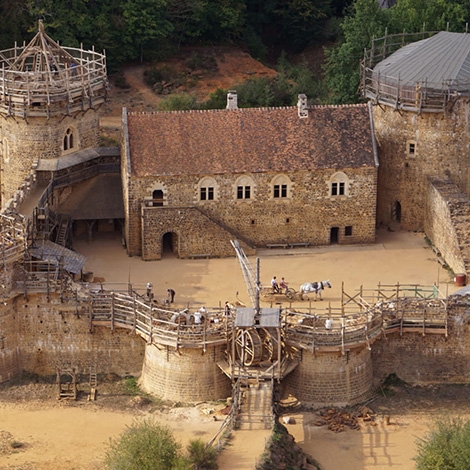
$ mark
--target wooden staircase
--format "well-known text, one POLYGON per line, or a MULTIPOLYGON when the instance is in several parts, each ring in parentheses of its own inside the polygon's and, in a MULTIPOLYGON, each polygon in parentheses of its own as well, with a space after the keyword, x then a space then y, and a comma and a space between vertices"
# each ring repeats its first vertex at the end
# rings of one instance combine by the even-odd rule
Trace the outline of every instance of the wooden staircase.
POLYGON ((236 421, 236 428, 242 430, 250 430, 271 429, 274 424, 273 399, 273 384, 272 380, 260 381, 250 379, 240 386, 240 409, 236 421))
POLYGON ((68 217, 65 217, 61 218, 56 237, 55 243, 62 246, 66 246, 68 235, 70 223, 70 221, 68 217))

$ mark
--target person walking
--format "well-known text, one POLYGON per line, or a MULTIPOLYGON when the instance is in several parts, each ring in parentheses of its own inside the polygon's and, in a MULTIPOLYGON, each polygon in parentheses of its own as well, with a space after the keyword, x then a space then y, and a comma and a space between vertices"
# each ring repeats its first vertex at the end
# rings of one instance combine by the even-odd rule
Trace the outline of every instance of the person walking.
POLYGON ((150 282, 149 281, 146 285, 146 296, 148 300, 152 300, 153 296, 152 292, 153 284, 150 282))
POLYGON ((175 291, 173 289, 169 288, 168 290, 167 288, 168 296, 168 302, 171 303, 169 304, 174 303, 175 291))

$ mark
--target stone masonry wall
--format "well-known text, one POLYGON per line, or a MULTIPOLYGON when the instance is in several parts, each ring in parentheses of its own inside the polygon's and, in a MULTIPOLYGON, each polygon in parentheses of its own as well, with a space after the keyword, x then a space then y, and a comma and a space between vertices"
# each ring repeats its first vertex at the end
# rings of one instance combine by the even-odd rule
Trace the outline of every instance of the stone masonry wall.
POLYGON ((424 228, 427 236, 437 248, 448 265, 456 273, 466 273, 470 267, 470 252, 466 245, 470 228, 470 202, 464 193, 460 190, 450 181, 441 181, 433 180, 428 186, 425 222, 424 228))
POLYGON ((423 113, 419 115, 412 112, 398 111, 386 106, 373 106, 374 123, 379 155, 378 196, 377 219, 379 223, 389 224, 393 219, 393 210, 396 200, 401 204, 401 227, 408 230, 422 230, 424 225, 425 204, 427 188, 427 178, 432 176, 450 179, 466 194, 470 196, 470 167, 468 159, 470 148, 469 116, 470 104, 468 98, 460 98, 446 114, 423 113), (415 153, 409 153, 409 143, 415 143, 415 153))
POLYGON ((15 317, 15 313, 11 302, 2 302, 0 304, 0 383, 7 381, 17 376, 20 372, 17 337, 16 338, 15 317))
MULTIPOLYGON (((142 251, 142 258, 147 261, 161 259, 163 235, 168 232, 177 234, 177 253, 180 258, 186 258, 195 254, 206 254, 212 257, 227 257, 234 256, 235 252, 230 242, 233 238, 238 238, 194 208, 152 207, 144 207, 142 219, 143 230, 142 251)), ((254 250, 240 239, 239 241, 246 255, 254 255, 254 250)))
MULTIPOLYGON (((127 246, 130 255, 141 255, 142 243, 140 212, 140 202, 151 199, 154 189, 162 189, 164 196, 164 207, 195 207, 213 221, 237 234, 251 245, 260 247, 277 243, 309 243, 313 245, 329 245, 331 228, 338 227, 338 244, 371 243, 375 241, 376 187, 376 168, 354 169, 317 170, 313 172, 298 172, 287 175, 291 182, 289 186, 289 198, 273 198, 271 182, 276 175, 267 173, 249 175, 252 180, 252 197, 248 199, 236 199, 237 175, 210 175, 216 183, 214 200, 199 201, 199 183, 201 176, 184 176, 132 179, 129 183, 128 201, 127 246), (349 196, 330 197, 329 180, 337 171, 343 171, 349 179, 349 196), (351 233, 346 236, 346 227, 351 227, 351 233)), ((158 244, 162 229, 154 230, 155 224, 144 225, 149 231, 144 238, 158 244)), ((199 231, 193 234, 183 226, 172 229, 183 238, 200 237, 199 231)))
POLYGON ((191 403, 201 401, 223 399, 231 395, 231 385, 229 379, 216 364, 224 358, 225 345, 209 347, 204 354, 202 349, 181 349, 177 351, 173 348, 166 346, 147 345, 141 378, 141 384, 143 389, 164 399, 191 403))
POLYGON ((323 353, 317 352, 313 354, 305 350, 302 351, 302 360, 295 370, 283 380, 283 394, 289 393, 304 402, 327 405, 338 405, 355 404, 367 394, 373 388, 373 380, 371 356, 370 351, 365 347, 361 349, 352 350, 343 355, 339 352, 323 353))
POLYGON ((74 130, 74 151, 97 147, 99 146, 99 117, 95 110, 90 110, 76 117, 68 116, 57 118, 52 118, 48 120, 40 118, 26 120, 15 120, 11 118, 4 118, 0 120, 0 134, 1 168, 3 172, 1 176, 1 181, 3 185, 2 194, 2 204, 10 198, 26 177, 30 174, 34 162, 40 159, 57 158, 63 154, 63 139, 68 127, 74 130))
POLYGON ((19 369, 43 375, 56 374, 56 367, 77 367, 81 373, 87 373, 90 366, 96 366, 97 373, 106 373, 113 372, 119 375, 131 374, 136 375, 140 374, 143 358, 145 341, 128 330, 117 328, 113 331, 106 327, 94 327, 90 333, 88 316, 82 314, 76 315, 75 302, 71 305, 63 304, 53 297, 49 303, 44 296, 30 295, 27 301, 21 296, 11 301, 9 311, 2 316, 2 334, 5 338, 6 351, 16 351, 16 356, 12 353, 3 355, 10 357, 4 365, 0 358, 0 377, 7 377, 14 357, 18 360, 19 369))
POLYGON ((393 373, 406 382, 423 384, 448 382, 459 383, 469 383, 470 371, 470 364, 468 360, 470 353, 470 298, 453 296, 448 300, 449 318, 449 333, 447 338, 443 335, 436 335, 428 334, 424 336, 420 334, 406 333, 401 337, 397 332, 375 342, 372 347, 372 359, 374 378, 383 380, 389 375, 393 373))

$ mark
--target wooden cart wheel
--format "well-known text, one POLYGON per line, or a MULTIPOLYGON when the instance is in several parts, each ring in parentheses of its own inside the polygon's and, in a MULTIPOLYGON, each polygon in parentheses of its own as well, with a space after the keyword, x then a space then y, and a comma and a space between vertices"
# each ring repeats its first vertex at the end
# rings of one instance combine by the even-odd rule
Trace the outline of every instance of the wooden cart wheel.
POLYGON ((290 300, 294 300, 296 293, 297 292, 293 289, 289 288, 288 289, 286 293, 286 297, 290 300))
POLYGON ((240 359, 243 365, 247 366, 256 365, 262 361, 263 351, 263 343, 257 331, 252 328, 247 329, 239 329, 236 334, 236 351, 238 359, 240 359))
POLYGON ((264 300, 271 299, 272 299, 274 294, 273 293, 271 288, 264 288, 260 291, 260 295, 264 300))

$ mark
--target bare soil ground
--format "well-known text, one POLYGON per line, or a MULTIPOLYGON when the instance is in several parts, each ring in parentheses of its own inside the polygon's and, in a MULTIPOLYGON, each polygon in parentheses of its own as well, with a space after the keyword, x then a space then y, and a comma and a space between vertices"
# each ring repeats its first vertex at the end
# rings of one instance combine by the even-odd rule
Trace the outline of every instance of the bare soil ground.
POLYGON ((144 72, 155 67, 170 69, 174 76, 178 76, 178 84, 171 86, 171 93, 189 93, 195 96, 201 102, 207 100, 210 94, 217 90, 217 88, 228 89, 253 77, 267 77, 277 75, 274 70, 253 59, 248 53, 236 48, 219 46, 215 47, 185 48, 176 56, 170 60, 151 64, 133 64, 123 68, 123 76, 110 78, 109 101, 102 107, 100 123, 104 134, 114 138, 118 136, 123 106, 132 111, 155 111, 158 103, 168 95, 155 93, 144 81, 144 72), (203 68, 195 69, 189 65, 195 54, 200 58, 211 57, 215 62, 215 68, 203 68))
MULTIPOLYGON (((214 409, 217 419, 224 419, 218 412, 224 403, 207 403, 187 408, 168 406, 162 410, 154 404, 126 394, 121 382, 112 382, 113 376, 101 380, 97 402, 86 401, 85 389, 76 403, 57 402, 55 385, 34 383, 18 386, 0 385, 0 469, 98 469, 109 438, 120 434, 133 420, 149 416, 170 427, 183 445, 196 437, 208 441, 221 425, 203 410, 214 409), (12 440, 25 444, 18 448, 11 447, 12 440)), ((284 413, 295 418, 295 423, 286 426, 299 445, 321 463, 323 470, 372 470, 392 467, 414 469, 413 457, 416 452, 415 438, 424 436, 433 417, 441 414, 469 416, 468 386, 445 386, 413 387, 398 382, 366 405, 375 413, 374 425, 362 422, 360 431, 350 430, 337 434, 324 427, 315 426, 318 415, 314 410, 295 407, 286 409, 284 413), (392 418, 387 426, 384 418, 387 414, 392 418)), ((350 294, 361 286, 374 288, 379 283, 410 283, 428 285, 439 280, 441 290, 450 293, 456 290, 449 273, 437 263, 435 255, 420 233, 378 231, 377 244, 359 247, 347 246, 329 246, 297 251, 265 250, 259 254, 263 282, 268 282, 273 274, 284 275, 295 286, 307 280, 329 278, 334 286, 325 293, 323 302, 312 302, 312 307, 321 310, 340 301, 342 281, 350 294)), ((194 260, 182 260, 169 256, 158 262, 144 262, 138 258, 127 258, 118 235, 102 233, 91 244, 84 240, 76 240, 75 249, 87 256, 86 269, 109 282, 131 282, 143 285, 149 281, 153 282, 156 296, 165 297, 166 289, 171 286, 176 290, 176 307, 198 308, 202 305, 215 306, 238 298, 245 303, 249 302, 239 264, 235 258, 194 260)), ((220 468, 226 470, 254 468, 263 448, 266 437, 262 433, 236 434, 231 444, 223 450, 220 457, 220 468)))

